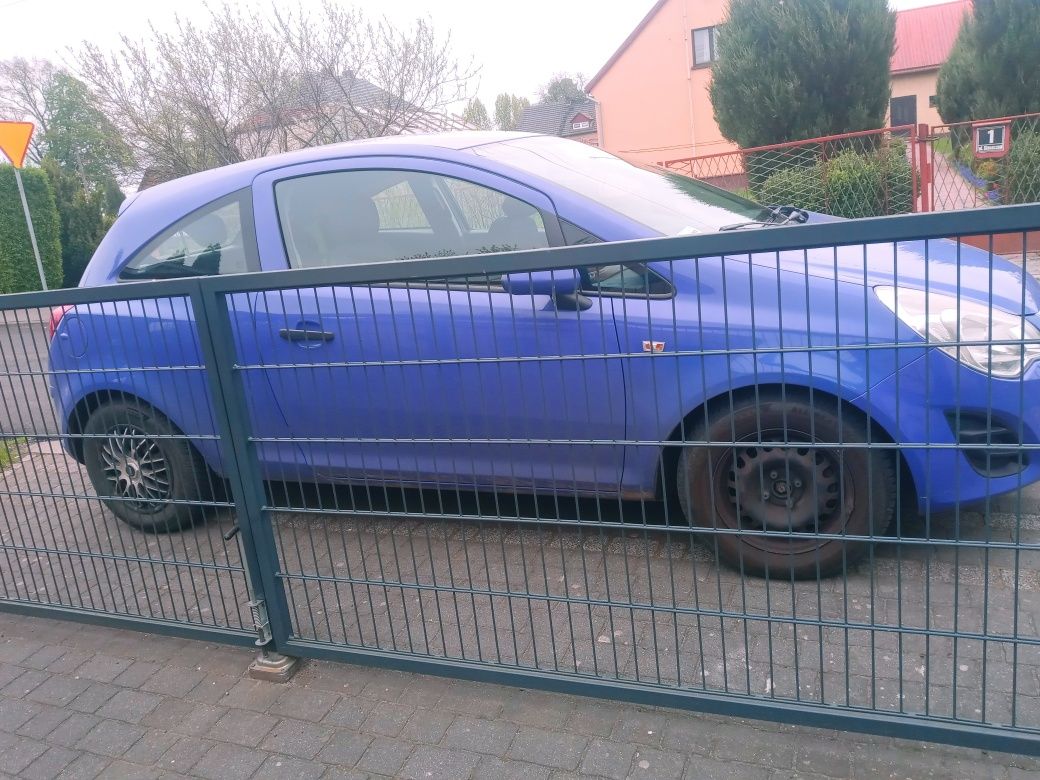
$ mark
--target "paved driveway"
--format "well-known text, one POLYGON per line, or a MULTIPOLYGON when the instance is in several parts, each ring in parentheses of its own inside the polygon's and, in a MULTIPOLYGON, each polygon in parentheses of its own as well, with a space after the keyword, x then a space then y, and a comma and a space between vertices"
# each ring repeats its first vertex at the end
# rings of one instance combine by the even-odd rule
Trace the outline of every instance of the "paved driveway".
POLYGON ((48 312, 44 310, 0 311, 0 436, 22 433, 41 435, 56 434, 59 430, 51 405, 46 376, 48 348, 47 337, 48 312))
POLYGON ((955 165, 944 154, 936 152, 932 154, 933 166, 933 206, 936 211, 948 211, 975 208, 992 205, 974 186, 963 178, 955 165))
POLYGON ((847 780, 851 778, 1017 780, 1036 777, 1040 759, 834 731, 705 715, 329 662, 310 662, 284 686, 246 678, 249 650, 101 627, 0 613, 0 775, 29 779, 58 777, 263 779, 405 778, 409 780, 561 780, 565 778, 656 780, 847 780))
MULTIPOLYGON (((1040 542, 1040 492, 1034 489, 994 503, 989 526, 978 511, 930 520, 933 543, 919 545, 927 526, 919 519, 902 527, 906 542, 886 541, 845 579, 795 583, 746 579, 716 564, 707 546, 689 543, 684 531, 637 527, 621 532, 588 527, 534 526, 292 512, 272 514, 296 635, 303 639, 655 684, 958 718, 1040 728, 1040 577, 1034 545, 1040 542), (937 542, 956 538, 971 546, 955 547, 937 542), (1019 541, 1018 549, 985 547, 1019 541)), ((0 478, 0 594, 13 601, 37 601, 249 630, 247 596, 236 543, 222 539, 234 518, 218 511, 209 523, 181 534, 155 536, 131 531, 91 497, 82 471, 55 443, 23 446, 23 458, 0 478)))

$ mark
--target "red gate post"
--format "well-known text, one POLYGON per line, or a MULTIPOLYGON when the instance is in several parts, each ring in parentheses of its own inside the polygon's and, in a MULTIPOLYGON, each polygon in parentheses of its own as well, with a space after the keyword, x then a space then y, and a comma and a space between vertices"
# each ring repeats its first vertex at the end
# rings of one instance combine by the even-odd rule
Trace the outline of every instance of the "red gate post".
POLYGON ((915 201, 915 211, 925 212, 933 209, 932 198, 932 182, 933 178, 932 163, 932 142, 931 129, 926 123, 917 125, 914 134, 913 143, 916 148, 914 156, 916 163, 915 179, 918 183, 918 192, 915 201))

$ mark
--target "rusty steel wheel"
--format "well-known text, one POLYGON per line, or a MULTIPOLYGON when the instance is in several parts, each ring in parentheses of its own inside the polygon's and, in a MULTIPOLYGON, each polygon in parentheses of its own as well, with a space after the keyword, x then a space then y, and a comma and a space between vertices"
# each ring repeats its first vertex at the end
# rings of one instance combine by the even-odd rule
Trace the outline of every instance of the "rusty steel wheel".
POLYGON ((887 450, 845 445, 868 442, 866 422, 858 413, 817 395, 811 403, 797 394, 783 399, 772 393, 737 401, 730 407, 718 409, 693 430, 678 465, 678 493, 688 522, 705 530, 705 540, 724 562, 746 573, 786 579, 838 575, 868 550, 868 541, 821 538, 820 534, 864 536, 881 534, 887 528, 896 508, 896 485, 893 459, 887 450))

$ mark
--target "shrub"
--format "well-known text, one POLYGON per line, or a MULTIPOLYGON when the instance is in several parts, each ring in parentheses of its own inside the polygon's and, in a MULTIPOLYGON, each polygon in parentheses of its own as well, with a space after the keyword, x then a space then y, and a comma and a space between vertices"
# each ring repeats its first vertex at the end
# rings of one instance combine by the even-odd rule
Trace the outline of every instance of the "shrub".
POLYGON ((1036 44, 1040 33, 1040 4, 1032 0, 977 0, 972 5, 972 12, 961 28, 953 49, 940 71, 936 87, 938 110, 944 121, 950 123, 989 117, 1010 116, 1040 111, 1040 47, 1036 44))
POLYGON ((880 127, 884 122, 890 95, 889 65, 894 45, 895 16, 885 0, 730 0, 727 23, 717 42, 718 56, 713 68, 710 95, 716 120, 724 136, 745 148, 880 127))
POLYGON ((877 157, 880 177, 879 183, 884 195, 883 200, 884 209, 877 215, 911 213, 914 209, 914 199, 915 172, 905 153, 905 144, 901 152, 894 146, 879 153, 877 157))
POLYGON ((749 187, 754 190, 763 186, 767 180, 779 171, 794 169, 810 170, 816 166, 818 160, 819 152, 815 145, 790 149, 770 150, 744 154, 744 163, 748 178, 749 187))
POLYGON ((826 179, 827 201, 825 208, 827 212, 838 216, 849 217, 874 216, 883 213, 883 202, 884 192, 877 161, 848 151, 828 162, 826 179))
POLYGON ((825 166, 818 163, 810 168, 803 167, 783 169, 769 176, 757 190, 755 199, 764 205, 794 205, 811 211, 826 212, 826 201, 824 193, 825 166))
POLYGON ((997 180, 1001 175, 1000 167, 996 161, 991 159, 986 159, 978 162, 975 168, 975 172, 978 177, 992 183, 997 180))
POLYGON ((1040 132, 1029 130, 1012 136, 1011 147, 1007 155, 1001 162, 1001 170, 1003 181, 1002 202, 1009 204, 1029 203, 1040 201, 1040 132))
MULTIPOLYGON (((0 170, 0 294, 39 290, 40 282, 29 234, 18 193, 14 170, 11 165, 1 165, 0 170)), ((59 236, 59 220, 53 195, 46 175, 42 170, 30 168, 22 171, 22 178, 47 281, 49 287, 61 287, 63 277, 61 246, 59 236)))
MULTIPOLYGON (((46 172, 54 196, 59 217, 63 270, 63 283, 65 287, 74 287, 78 284, 90 258, 114 220, 106 201, 107 193, 100 187, 84 188, 82 177, 74 170, 61 165, 51 157, 45 156, 40 167, 46 172)), ((112 199, 123 197, 117 187, 112 199)), ((113 181, 110 186, 116 187, 113 181)))
POLYGON ((957 161, 970 168, 974 165, 975 161, 974 155, 974 151, 970 142, 966 142, 957 146, 956 157, 957 161))
POLYGON ((757 192, 759 202, 770 204, 791 204, 810 210, 848 218, 856 218, 910 212, 913 207, 913 171, 905 155, 896 146, 868 154, 860 154, 851 150, 845 151, 825 162, 821 161, 811 168, 793 168, 780 171, 769 177, 757 192))

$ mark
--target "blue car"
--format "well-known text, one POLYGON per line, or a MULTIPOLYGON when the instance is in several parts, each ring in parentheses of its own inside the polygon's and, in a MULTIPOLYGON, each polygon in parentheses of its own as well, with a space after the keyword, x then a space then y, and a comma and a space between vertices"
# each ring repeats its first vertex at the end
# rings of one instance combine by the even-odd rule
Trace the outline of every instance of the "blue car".
MULTIPOLYGON (((887 529, 904 497, 930 513, 1016 489, 1040 478, 1040 465, 1018 445, 1038 442, 1040 408, 1030 401, 1040 389, 1040 286, 1014 265, 968 246, 938 240, 602 266, 555 272, 233 294, 228 300, 260 467, 266 480, 656 500, 676 498, 689 524, 710 534, 721 558, 749 573, 812 577, 841 571, 887 529)), ((145 190, 129 200, 81 278, 84 287, 178 277, 341 265, 751 229, 826 218, 789 207, 763 207, 698 181, 632 165, 586 144, 520 133, 461 133, 380 139, 310 149, 207 171, 145 190)), ((197 335, 188 302, 175 298, 57 309, 52 318, 53 395, 69 448, 115 516, 138 529, 163 532, 188 526, 225 473, 201 365, 197 335)))

